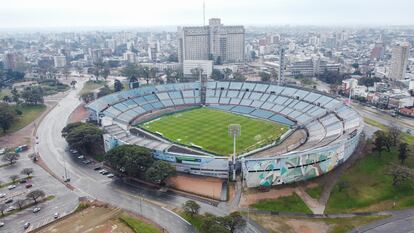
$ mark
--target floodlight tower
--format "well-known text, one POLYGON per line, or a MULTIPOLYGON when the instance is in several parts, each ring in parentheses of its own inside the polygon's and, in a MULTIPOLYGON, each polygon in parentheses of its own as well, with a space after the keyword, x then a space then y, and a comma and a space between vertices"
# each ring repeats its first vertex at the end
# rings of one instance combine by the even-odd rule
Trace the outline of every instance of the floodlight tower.
POLYGON ((233 175, 232 173, 233 180, 236 180, 236 143, 236 139, 241 133, 241 126, 238 124, 232 124, 228 126, 229 137, 230 136, 234 137, 233 138, 233 159, 232 157, 233 165, 233 175))
POLYGON ((285 49, 283 46, 280 48, 279 64, 280 62, 279 66, 278 81, 278 85, 280 85, 284 83, 285 75, 285 49))

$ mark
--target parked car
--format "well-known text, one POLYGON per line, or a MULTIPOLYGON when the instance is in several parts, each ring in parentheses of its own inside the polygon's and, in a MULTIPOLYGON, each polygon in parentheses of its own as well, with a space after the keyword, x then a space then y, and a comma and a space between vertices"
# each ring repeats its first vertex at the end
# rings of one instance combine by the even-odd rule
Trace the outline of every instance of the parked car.
POLYGON ((0 222, 0 227, 2 227, 6 224, 4 222, 0 222))
POLYGON ((83 160, 82 163, 84 163, 86 165, 91 163, 93 161, 89 160, 83 160))
POLYGON ((114 174, 110 173, 108 174, 107 175, 108 178, 113 178, 114 176, 114 174))
POLYGON ((6 204, 12 203, 14 201, 12 200, 14 199, 10 198, 6 200, 5 203, 6 204))
POLYGON ((101 174, 102 174, 106 172, 108 172, 104 169, 103 169, 98 172, 101 174))
POLYGON ((33 213, 36 213, 40 211, 42 209, 40 207, 36 207, 33 209, 33 213))
POLYGON ((15 187, 16 189, 16 185, 9 185, 8 188, 10 190, 14 189, 15 187))
POLYGON ((56 219, 60 217, 60 214, 59 213, 55 213, 54 216, 55 220, 56 219))
POLYGON ((26 179, 22 179, 18 182, 21 183, 26 183, 28 181, 26 179))
POLYGON ((76 158, 80 159, 84 159, 84 157, 85 156, 81 155, 76 158))
POLYGON ((4 211, 9 212, 10 212, 17 209, 16 208, 15 206, 11 206, 9 207, 4 211))
POLYGON ((107 171, 105 171, 100 174, 104 175, 108 175, 110 173, 107 171))
POLYGON ((26 184, 25 187, 27 188, 31 188, 33 186, 30 182, 29 184, 26 184))
POLYGON ((98 166, 99 167, 95 167, 94 170, 97 171, 102 169, 102 167, 98 166))
POLYGON ((28 229, 30 227, 30 223, 28 222, 27 221, 24 225, 24 229, 28 229))
POLYGON ((0 198, 4 198, 6 195, 5 193, 0 193, 0 198))

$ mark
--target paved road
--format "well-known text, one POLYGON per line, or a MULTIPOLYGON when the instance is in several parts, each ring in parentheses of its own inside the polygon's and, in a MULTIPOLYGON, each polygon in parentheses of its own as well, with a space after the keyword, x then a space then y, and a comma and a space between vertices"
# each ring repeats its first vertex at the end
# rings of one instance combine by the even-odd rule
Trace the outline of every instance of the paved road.
POLYGON ((86 196, 94 198, 140 214, 155 222, 170 232, 194 232, 193 227, 179 217, 164 209, 147 201, 142 201, 140 197, 132 194, 124 187, 114 187, 117 183, 106 177, 101 175, 92 169, 81 165, 75 158, 71 157, 65 150, 67 146, 66 142, 61 136, 61 130, 65 126, 70 114, 80 103, 77 93, 86 80, 79 80, 78 85, 78 90, 70 92, 45 118, 39 126, 37 133, 39 140, 37 150, 46 164, 57 176, 64 176, 64 169, 66 168, 71 179, 71 184, 76 188, 75 192, 80 196, 86 196))

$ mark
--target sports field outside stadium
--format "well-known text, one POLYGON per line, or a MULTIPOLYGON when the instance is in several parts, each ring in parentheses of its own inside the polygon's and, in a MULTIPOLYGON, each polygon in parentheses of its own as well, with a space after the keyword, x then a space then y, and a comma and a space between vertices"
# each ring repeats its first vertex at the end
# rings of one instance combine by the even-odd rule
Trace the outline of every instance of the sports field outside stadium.
POLYGON ((241 124, 241 134, 237 139, 236 148, 237 154, 241 154, 269 144, 277 139, 288 130, 288 126, 279 124, 272 122, 249 117, 223 111, 206 108, 198 108, 165 116, 140 124, 139 126, 153 133, 159 133, 164 137, 174 142, 190 146, 194 145, 202 147, 202 149, 219 155, 229 155, 233 153, 233 139, 228 134, 228 126, 231 124, 241 124))

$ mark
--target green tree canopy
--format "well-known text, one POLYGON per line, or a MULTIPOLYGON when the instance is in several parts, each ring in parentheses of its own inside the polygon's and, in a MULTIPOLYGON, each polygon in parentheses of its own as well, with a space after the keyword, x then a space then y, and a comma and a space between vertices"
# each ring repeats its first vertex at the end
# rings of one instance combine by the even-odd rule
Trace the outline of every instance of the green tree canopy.
POLYGON ((146 179, 154 183, 164 185, 166 180, 170 177, 176 175, 176 168, 169 163, 164 161, 156 160, 153 164, 145 173, 146 179))
POLYGON ((146 171, 153 163, 154 159, 150 150, 146 148, 135 145, 121 145, 114 148, 109 151, 105 154, 105 161, 109 163, 113 167, 117 169, 117 170, 124 169, 127 174, 133 176, 138 176, 142 172, 146 171))
POLYGON ((66 141, 68 142, 69 146, 78 150, 93 154, 95 154, 98 150, 102 149, 103 141, 102 137, 103 131, 96 126, 92 124, 88 123, 82 123, 77 126, 72 128, 71 128, 65 136, 66 141))
POLYGON ((7 104, 4 104, 0 103, 0 126, 4 133, 8 130, 9 130, 12 124, 17 121, 17 114, 14 107, 11 106, 7 104))

